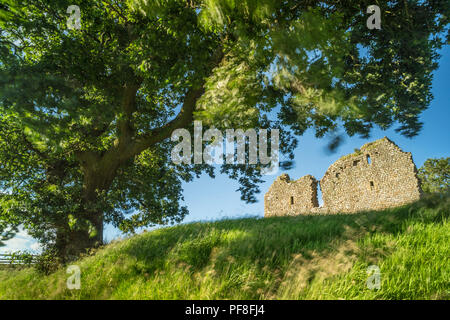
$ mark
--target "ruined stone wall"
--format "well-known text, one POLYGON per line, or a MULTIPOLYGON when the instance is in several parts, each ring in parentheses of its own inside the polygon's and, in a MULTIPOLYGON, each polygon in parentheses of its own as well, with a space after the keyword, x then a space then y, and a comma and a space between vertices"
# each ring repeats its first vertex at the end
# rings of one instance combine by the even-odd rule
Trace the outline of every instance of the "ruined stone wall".
POLYGON ((403 152, 400 148, 387 138, 383 138, 374 142, 366 144, 357 152, 343 157, 330 166, 320 183, 324 205, 330 212, 356 212, 366 210, 378 210, 405 204, 419 199, 421 192, 416 168, 410 153, 403 152))
POLYGON ((265 217, 281 215, 295 215, 301 213, 309 213, 313 207, 318 207, 317 194, 317 181, 313 176, 309 175, 303 177, 295 181, 290 181, 288 174, 283 174, 276 179, 265 196, 265 217))
POLYGON ((343 157, 331 165, 320 182, 323 200, 323 206, 319 208, 317 197, 317 180, 309 175, 291 183, 288 175, 283 175, 277 178, 265 196, 265 216, 282 215, 292 215, 306 213, 352 213, 367 210, 378 210, 401 205, 418 200, 422 193, 417 175, 417 170, 410 153, 404 152, 394 143, 386 137, 385 138, 366 144, 354 153, 343 157))

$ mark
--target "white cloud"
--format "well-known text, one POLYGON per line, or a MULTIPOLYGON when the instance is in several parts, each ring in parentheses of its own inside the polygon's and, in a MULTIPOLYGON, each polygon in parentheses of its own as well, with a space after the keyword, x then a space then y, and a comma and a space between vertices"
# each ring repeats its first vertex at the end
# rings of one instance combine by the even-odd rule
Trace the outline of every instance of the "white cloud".
POLYGON ((4 253, 18 251, 25 251, 23 250, 29 251, 40 252, 41 248, 40 244, 34 239, 26 233, 26 231, 20 228, 18 233, 15 236, 15 237, 7 241, 4 241, 5 246, 0 247, 0 253, 4 253))
POLYGON ((42 246, 39 244, 41 243, 39 243, 35 241, 35 242, 30 245, 30 249, 34 251, 38 251, 38 252, 42 251, 42 246))
POLYGON ((27 239, 16 237, 14 238, 4 242, 6 246, 1 248, 8 251, 13 251, 22 250, 26 249, 28 246, 29 240, 27 239))

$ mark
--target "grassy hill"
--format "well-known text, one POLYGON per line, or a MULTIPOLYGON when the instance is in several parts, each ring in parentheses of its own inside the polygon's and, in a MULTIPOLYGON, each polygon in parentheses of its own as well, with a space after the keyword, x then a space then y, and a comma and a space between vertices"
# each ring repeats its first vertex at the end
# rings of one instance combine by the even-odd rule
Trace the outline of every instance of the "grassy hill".
POLYGON ((68 290, 66 286, 67 275, 65 268, 47 276, 39 273, 32 268, 20 270, 0 270, 0 299, 448 299, 450 295, 450 222, 450 198, 434 196, 408 206, 377 212, 368 212, 350 215, 323 215, 258 219, 252 218, 203 223, 186 224, 144 233, 125 240, 114 242, 99 250, 93 255, 76 262, 81 270, 81 290, 68 290), (378 265, 381 271, 381 288, 371 290, 366 287, 368 265, 378 265))

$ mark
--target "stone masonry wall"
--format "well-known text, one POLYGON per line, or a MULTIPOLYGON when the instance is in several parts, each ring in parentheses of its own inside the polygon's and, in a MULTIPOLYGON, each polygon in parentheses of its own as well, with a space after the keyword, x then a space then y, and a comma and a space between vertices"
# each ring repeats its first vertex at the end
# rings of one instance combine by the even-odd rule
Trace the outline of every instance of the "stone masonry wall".
POLYGON ((333 212, 354 212, 368 210, 378 210, 401 205, 418 200, 421 194, 421 190, 417 176, 417 170, 410 153, 403 152, 400 148, 387 138, 384 138, 362 146, 360 150, 350 155, 344 156, 330 166, 321 181, 324 206, 333 212))
POLYGON ((378 210, 401 205, 418 200, 421 195, 420 183, 417 177, 417 170, 410 153, 404 152, 394 143, 386 137, 379 140, 366 144, 354 153, 343 157, 331 165, 320 182, 323 200, 323 207, 318 208, 317 193, 317 180, 309 175, 294 182, 289 182, 289 177, 285 175, 279 176, 265 196, 265 216, 282 215, 289 215, 307 213, 351 213, 368 210, 378 210), (295 200, 291 205, 291 198, 295 200))
POLYGON ((311 208, 318 207, 317 194, 317 181, 313 176, 309 175, 303 177, 295 181, 290 181, 288 174, 283 174, 276 179, 266 194, 264 199, 265 203, 265 216, 290 215, 294 215, 300 213, 305 213, 310 212, 311 208))

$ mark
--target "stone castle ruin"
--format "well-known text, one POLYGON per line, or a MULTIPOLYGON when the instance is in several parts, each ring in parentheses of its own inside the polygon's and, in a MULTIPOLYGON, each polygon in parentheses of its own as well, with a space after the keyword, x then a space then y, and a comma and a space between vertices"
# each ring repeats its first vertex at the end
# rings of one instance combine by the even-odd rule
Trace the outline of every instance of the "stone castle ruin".
POLYGON ((366 144, 354 153, 342 157, 330 166, 320 181, 323 202, 323 206, 319 208, 318 191, 319 182, 312 175, 307 175, 295 181, 291 181, 287 174, 283 174, 276 179, 265 195, 264 201, 265 207, 265 217, 318 213, 353 213, 368 210, 379 210, 402 205, 418 200, 422 193, 416 167, 412 159, 411 153, 404 152, 393 142, 386 137, 366 144))

